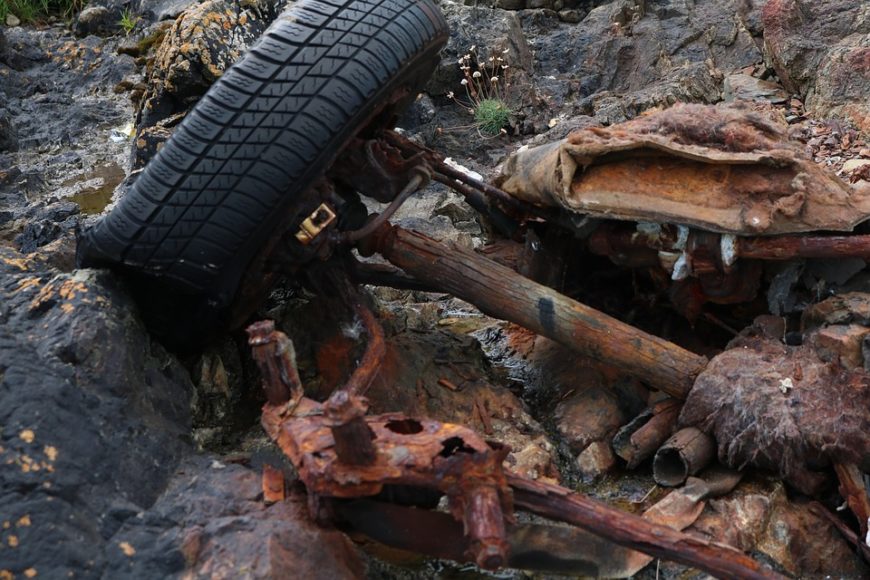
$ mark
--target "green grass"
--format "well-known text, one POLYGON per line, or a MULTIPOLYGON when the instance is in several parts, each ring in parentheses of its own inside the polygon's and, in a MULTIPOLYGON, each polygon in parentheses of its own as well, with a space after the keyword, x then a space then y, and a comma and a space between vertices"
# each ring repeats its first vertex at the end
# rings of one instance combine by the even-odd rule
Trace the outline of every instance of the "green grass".
POLYGON ((499 99, 492 98, 488 98, 479 102, 474 110, 474 115, 476 123, 482 132, 492 135, 498 135, 501 131, 509 122, 511 111, 507 105, 499 99))
POLYGON ((18 17, 23 23, 38 21, 52 15, 70 19, 85 6, 86 0, 0 0, 0 24, 5 24, 6 16, 11 13, 18 17))
POLYGON ((124 10, 120 20, 118 23, 128 36, 132 31, 136 25, 139 20, 139 16, 133 16, 128 10, 124 10))

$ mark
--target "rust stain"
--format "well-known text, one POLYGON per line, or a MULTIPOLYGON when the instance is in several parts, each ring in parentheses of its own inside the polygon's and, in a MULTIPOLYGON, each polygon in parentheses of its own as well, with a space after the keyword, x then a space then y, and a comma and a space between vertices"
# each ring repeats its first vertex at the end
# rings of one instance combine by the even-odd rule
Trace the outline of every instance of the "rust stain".
POLYGON ((56 461, 58 453, 57 448, 53 446, 45 446, 43 450, 44 453, 51 462, 56 461))
POLYGON ((22 527, 26 527, 31 526, 31 519, 29 515, 30 514, 26 514, 20 518, 16 523, 16 526, 22 527))
POLYGON ((35 438, 35 434, 33 430, 29 429, 23 429, 19 434, 19 438, 27 443, 32 443, 35 438))

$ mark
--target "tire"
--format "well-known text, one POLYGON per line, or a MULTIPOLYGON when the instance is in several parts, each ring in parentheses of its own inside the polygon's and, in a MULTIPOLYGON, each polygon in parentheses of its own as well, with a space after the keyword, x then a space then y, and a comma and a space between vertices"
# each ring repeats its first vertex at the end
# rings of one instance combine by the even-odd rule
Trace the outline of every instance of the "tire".
POLYGON ((228 322, 228 313, 247 269, 268 241, 298 218, 301 195, 328 169, 342 150, 380 111, 385 100, 405 88, 414 96, 432 73, 447 37, 447 24, 431 0, 300 0, 282 14, 240 61, 231 67, 194 107, 112 211, 79 238, 77 257, 79 267, 111 267, 124 274, 150 328, 174 348, 193 347, 228 322))

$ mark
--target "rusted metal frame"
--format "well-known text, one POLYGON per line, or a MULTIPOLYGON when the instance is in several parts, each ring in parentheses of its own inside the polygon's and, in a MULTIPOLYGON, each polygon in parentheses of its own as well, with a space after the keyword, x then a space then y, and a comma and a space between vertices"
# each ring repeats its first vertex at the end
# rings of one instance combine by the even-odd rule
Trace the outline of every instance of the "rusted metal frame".
MULTIPOLYGON (((806 258, 826 259, 847 258, 860 258, 870 260, 870 235, 834 236, 817 236, 802 234, 770 237, 734 237, 734 258, 769 260, 786 260, 806 258)), ((614 224, 610 227, 599 228, 590 238, 589 246, 593 253, 601 255, 613 255, 626 252, 647 250, 669 252, 680 251, 676 246, 678 239, 674 232, 664 231, 658 236, 645 235, 637 232, 634 226, 623 226, 614 224)), ((718 262, 722 261, 721 255, 712 257, 718 262)), ((717 236, 717 234, 702 232, 706 236, 717 236)))
MULTIPOLYGON (((566 221, 562 212, 536 206, 520 200, 497 187, 474 178, 467 174, 446 163, 444 156, 432 150, 418 144, 393 131, 384 131, 381 136, 384 141, 397 148, 407 155, 415 157, 420 156, 434 169, 433 179, 454 189, 468 199, 472 207, 479 207, 481 202, 481 193, 487 198, 496 204, 520 215, 531 216, 570 226, 566 221)), ((491 209, 493 204, 487 204, 491 209)))
POLYGON ((554 485, 529 480, 509 474, 508 480, 514 495, 515 506, 550 519, 578 526, 613 542, 654 556, 688 565, 722 578, 777 579, 785 577, 767 568, 734 548, 676 531, 669 527, 651 523, 637 516, 619 511, 584 496, 554 485))
MULTIPOLYGON (((340 389, 334 401, 347 403, 343 408, 329 409, 332 400, 323 406, 303 397, 296 406, 266 403, 261 420, 266 431, 294 463, 315 504, 319 496, 342 498, 373 496, 391 483, 442 490, 448 497, 452 516, 463 525, 470 558, 483 568, 496 569, 509 561, 506 525, 512 522, 514 501, 533 513, 574 524, 615 543, 653 555, 695 566, 710 573, 749 578, 778 578, 733 548, 707 542, 579 496, 557 486, 542 484, 504 473, 503 461, 509 449, 488 443, 468 428, 394 414, 364 418, 365 409, 350 389, 340 389), (350 462, 335 436, 337 429, 359 420, 368 432, 361 438, 372 445, 369 452, 352 451, 350 462), (366 461, 354 460, 367 453, 366 461)), ((266 380, 279 382, 277 387, 263 386, 268 390, 279 390, 283 384, 282 376, 298 374, 286 367, 273 374, 274 362, 294 368, 292 358, 256 357, 266 380)), ((250 330, 252 348, 258 351, 282 342, 281 333, 271 330, 265 337, 263 323, 250 330)))
POLYGON ((840 483, 839 491, 858 521, 861 533, 861 537, 865 539, 864 545, 870 548, 866 541, 868 537, 868 526, 870 518, 870 496, 864 482, 861 470, 854 464, 835 463, 834 467, 840 483))
POLYGON ((469 250, 453 245, 444 245, 418 233, 386 225, 360 245, 360 251, 364 254, 377 252, 412 277, 473 304, 487 315, 513 322, 558 342, 584 355, 616 365, 653 387, 683 400, 693 385, 694 379, 707 364, 707 359, 660 338, 646 333, 580 303, 469 250))

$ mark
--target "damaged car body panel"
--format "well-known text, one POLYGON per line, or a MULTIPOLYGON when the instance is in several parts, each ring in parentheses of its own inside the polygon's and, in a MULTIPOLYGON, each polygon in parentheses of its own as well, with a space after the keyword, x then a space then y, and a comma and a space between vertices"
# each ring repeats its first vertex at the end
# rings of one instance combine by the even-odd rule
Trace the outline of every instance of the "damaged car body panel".
POLYGON ((509 157, 498 180, 500 187, 517 198, 541 206, 554 206, 593 217, 631 221, 682 224, 713 232, 741 235, 776 235, 815 231, 850 231, 870 216, 870 189, 851 188, 808 158, 799 143, 790 140, 783 129, 759 114, 734 107, 681 105, 608 128, 590 128, 576 131, 562 141, 520 151, 509 157))

